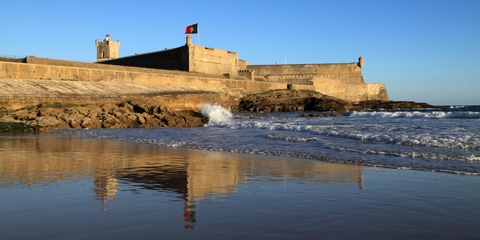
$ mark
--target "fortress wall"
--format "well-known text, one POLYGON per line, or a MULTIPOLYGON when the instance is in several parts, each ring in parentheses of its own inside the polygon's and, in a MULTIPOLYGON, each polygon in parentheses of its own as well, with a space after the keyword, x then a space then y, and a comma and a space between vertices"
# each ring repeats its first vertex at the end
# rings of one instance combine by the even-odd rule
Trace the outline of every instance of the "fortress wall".
POLYGON ((338 63, 336 64, 315 64, 316 72, 320 74, 321 73, 335 73, 340 74, 344 73, 349 74, 354 73, 361 74, 361 69, 362 68, 358 67, 357 63, 338 63))
MULTIPOLYGON (((149 69, 137 68, 124 68, 133 71, 117 70, 90 68, 73 67, 49 65, 17 63, 12 64, 8 62, 0 62, 0 78, 38 79, 47 80, 62 80, 85 81, 105 82, 128 83, 133 83, 140 82, 146 85, 159 85, 163 84, 182 85, 190 84, 195 81, 200 82, 204 82, 203 80, 207 79, 209 84, 214 83, 212 87, 225 86, 222 82, 226 78, 197 74, 193 74, 186 72, 171 71, 165 70, 153 71, 149 69)), ((119 65, 114 67, 121 68, 119 65)))
POLYGON ((310 89, 309 85, 313 84, 313 89, 324 94, 350 101, 377 100, 383 100, 388 101, 388 96, 384 85, 368 84, 365 83, 358 63, 341 63, 339 64, 310 64, 256 65, 247 66, 247 70, 253 70, 255 75, 260 78, 264 77, 267 82, 282 82, 287 84, 291 84, 292 88, 301 89, 310 89))
POLYGON ((287 84, 283 83, 276 83, 252 81, 227 80, 224 80, 226 88, 227 87, 233 90, 241 90, 241 91, 249 94, 254 93, 258 93, 265 92, 271 90, 283 89, 287 89, 287 84))
POLYGON ((248 65, 248 61, 246 60, 238 60, 238 65, 240 70, 246 70, 248 65))
POLYGON ((304 84, 310 84, 308 78, 318 77, 332 79, 342 79, 348 84, 360 84, 364 83, 360 67, 358 67, 357 63, 347 63, 345 64, 342 63, 338 64, 292 64, 270 65, 250 65, 246 68, 255 72, 255 76, 260 78, 263 77, 268 81, 278 81, 290 83, 301 83, 303 78, 304 84))
MULTIPOLYGON (((44 58, 40 58, 32 56, 28 56, 24 59, 26 59, 26 63, 34 64, 49 65, 69 67, 85 68, 94 69, 114 70, 125 71, 145 72, 152 73, 166 73, 173 74, 172 70, 156 69, 139 67, 125 66, 107 64, 95 63, 82 62, 63 60, 52 59, 44 58)), ((176 71, 180 74, 185 74, 185 71, 176 71)))
POLYGON ((384 84, 374 83, 369 83, 368 85, 367 83, 368 100, 377 100, 388 101, 389 99, 387 92, 386 87, 384 84))
MULTIPOLYGON (((260 81, 227 79, 220 76, 215 76, 177 71, 159 70, 128 67, 123 69, 132 69, 137 71, 132 71, 91 68, 71 67, 50 65, 7 62, 0 62, 0 78, 11 79, 30 79, 53 80, 97 82, 128 83, 147 85, 196 86, 202 87, 227 89, 234 92, 257 93, 275 89, 286 89, 289 83, 285 82, 272 82, 260 81)), ((306 85, 300 76, 298 82, 294 83, 296 89, 308 89, 317 91, 332 96, 350 101, 369 100, 388 100, 388 95, 384 84, 353 84, 342 78, 335 78, 335 75, 326 75, 311 77, 314 75, 306 75, 310 85, 306 85), (309 86, 304 87, 300 85, 309 86)), ((123 68, 116 65, 115 68, 123 68)), ((113 67, 105 65, 109 68, 113 67)))
POLYGON ((290 85, 289 89, 294 90, 306 90, 315 91, 315 86, 313 85, 294 84, 290 84, 289 87, 290 85))
POLYGON ((322 77, 317 77, 313 79, 313 83, 315 91, 334 97, 347 100, 346 89, 347 85, 343 79, 333 79, 322 77))
POLYGON ((277 76, 278 75, 290 75, 295 74, 299 75, 316 74, 316 69, 314 65, 304 64, 297 64, 293 65, 289 64, 288 65, 284 64, 280 64, 278 65, 248 65, 247 68, 249 70, 254 70, 256 75, 259 77, 263 77, 271 75, 277 76))
POLYGON ((227 88, 241 90, 247 93, 256 93, 266 91, 273 89, 286 89, 286 83, 275 83, 250 81, 232 80, 221 78, 217 78, 196 76, 192 76, 186 73, 184 75, 176 74, 159 74, 138 72, 122 71, 99 69, 82 68, 58 66, 35 64, 14 63, 0 62, 0 78, 36 79, 49 80, 66 80, 85 81, 104 82, 127 83, 133 83, 145 85, 178 85, 201 86, 206 86, 214 88, 227 88))
POLYGON ((347 84, 345 87, 345 97, 351 101, 358 102, 358 101, 367 100, 368 98, 368 84, 347 84))
POLYGON ((135 55, 98 62, 101 64, 110 64, 122 66, 127 66, 149 68, 159 69, 176 70, 188 71, 188 47, 183 46, 178 48, 168 49, 161 51, 154 52, 135 55))
POLYGON ((315 76, 316 78, 316 75, 285 75, 283 76, 268 76, 267 78, 267 82, 280 82, 288 84, 296 84, 313 85, 313 83, 312 81, 315 76))
POLYGON ((315 91, 331 96, 346 100, 355 102, 369 100, 376 100, 387 101, 389 100, 385 85, 383 84, 367 83, 369 84, 361 83, 349 83, 341 79, 337 79, 315 78, 313 81, 315 91))
POLYGON ((94 64, 90 63, 64 60, 53 59, 45 58, 40 58, 33 56, 27 56, 25 59, 26 63, 37 64, 51 65, 62 66, 82 67, 93 67, 94 64))
POLYGON ((196 74, 192 74, 185 72, 179 73, 175 71, 159 71, 158 73, 146 72, 138 72, 101 69, 84 68, 48 65, 5 62, 0 62, 0 78, 13 79, 30 79, 53 80, 84 81, 122 83, 132 83, 144 85, 160 85, 189 86, 202 86, 212 88, 229 88, 237 91, 241 90, 247 93, 257 93, 274 89, 286 89, 286 84, 282 83, 276 83, 260 82, 248 80, 231 80, 220 77, 214 77, 206 75, 196 74))
POLYGON ((361 74, 340 74, 340 77, 344 79, 347 84, 365 84, 363 77, 361 74))
POLYGON ((202 46, 192 45, 188 45, 189 51, 189 60, 190 64, 189 69, 190 72, 196 72, 203 73, 220 75, 227 74, 234 77, 238 76, 238 70, 240 70, 239 66, 238 53, 212 48, 207 48, 202 46))
POLYGON ((238 74, 240 77, 244 77, 252 81, 256 80, 255 79, 254 71, 250 70, 239 70, 238 74))
POLYGON ((260 76, 269 75, 282 75, 295 74, 299 75, 318 74, 361 74, 361 68, 357 66, 357 63, 340 63, 338 64, 288 64, 266 65, 248 65, 247 69, 255 70, 256 74, 260 76))
MULTIPOLYGON (((376 100, 387 101, 389 100, 385 85, 383 84, 370 84, 345 84, 345 98, 341 99, 347 99, 355 102, 367 100, 376 100)), ((326 93, 324 94, 331 95, 326 93)))

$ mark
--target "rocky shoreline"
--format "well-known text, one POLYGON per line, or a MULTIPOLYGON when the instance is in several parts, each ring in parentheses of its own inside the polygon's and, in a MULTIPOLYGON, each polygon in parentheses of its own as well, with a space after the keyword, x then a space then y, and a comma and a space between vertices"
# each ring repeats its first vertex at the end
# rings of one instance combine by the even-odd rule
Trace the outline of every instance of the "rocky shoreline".
POLYGON ((299 91, 277 90, 259 94, 253 94, 241 98, 238 107, 238 111, 255 112, 285 112, 308 111, 336 112, 374 110, 412 110, 426 108, 441 108, 425 103, 418 103, 410 101, 378 101, 380 100, 363 101, 356 103, 350 102, 325 95, 317 92, 309 91, 299 91))
MULTIPOLYGON (((208 119, 199 112, 190 110, 173 110, 149 98, 144 97, 128 101, 119 102, 115 104, 105 103, 81 105, 53 103, 45 103, 12 111, 0 108, 0 132, 43 132, 54 129, 65 129, 69 128, 82 129, 113 128, 144 128, 167 127, 200 127, 207 123, 208 119)), ((440 108, 425 103, 385 101, 367 101, 356 103, 349 102, 321 94, 316 92, 308 91, 277 90, 264 93, 248 95, 239 99, 238 105, 231 109, 235 111, 256 113, 306 111, 333 112, 337 113, 308 113, 299 114, 299 117, 322 117, 343 116, 337 112, 370 110, 410 110, 426 108, 440 108)))
POLYGON ((144 98, 131 101, 125 101, 114 104, 102 104, 74 105, 70 104, 66 105, 57 103, 51 104, 47 103, 34 106, 13 111, 8 111, 4 110, 0 112, 0 132, 43 132, 54 129, 65 129, 69 128, 82 129, 113 128, 143 128, 166 127, 196 127, 203 126, 209 120, 200 113, 190 110, 180 110, 176 111, 144 98))

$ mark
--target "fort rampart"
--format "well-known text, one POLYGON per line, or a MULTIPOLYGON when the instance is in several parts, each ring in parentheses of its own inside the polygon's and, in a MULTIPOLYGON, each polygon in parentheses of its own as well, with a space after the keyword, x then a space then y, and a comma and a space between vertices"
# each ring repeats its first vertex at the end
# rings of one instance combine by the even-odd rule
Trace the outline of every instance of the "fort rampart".
MULTIPOLYGON (((301 75, 291 75, 299 81, 284 81, 289 75, 278 76, 276 81, 271 80, 274 76, 263 79, 255 78, 260 75, 251 70, 241 70, 237 77, 190 72, 107 65, 102 64, 43 59, 30 57, 28 61, 37 63, 24 63, 0 62, 0 79, 28 79, 90 82, 123 83, 137 84, 148 86, 194 86, 215 89, 221 89, 226 93, 236 92, 238 94, 258 93, 276 89, 315 90, 339 98, 353 101, 370 100, 389 100, 384 84, 378 84, 352 83, 359 80, 351 76, 349 82, 343 79, 333 78, 328 75, 313 75, 309 74, 301 75)), ((20 102, 12 105, 20 106, 20 102)))
MULTIPOLYGON (((118 55, 119 40, 115 45, 108 37, 102 42, 96 40, 97 50, 97 63, 90 63, 31 57, 26 57, 24 63, 10 62, 0 62, 0 79, 17 79, 89 82, 124 84, 135 84, 143 86, 184 86, 205 88, 217 93, 220 88, 225 94, 236 95, 256 93, 279 89, 312 90, 348 101, 381 100, 387 101, 388 97, 385 86, 381 84, 365 84, 361 71, 364 61, 361 56, 358 62, 333 64, 286 64, 264 65, 249 65, 247 61, 238 59, 238 54, 234 52, 201 46, 192 44, 191 37, 187 37, 185 45, 175 48, 118 58, 114 57, 118 55)), ((55 95, 61 96, 62 91, 58 90, 55 95)), ((118 95, 112 91, 112 96, 118 95)))
POLYGON ((356 62, 352 63, 326 64, 280 64, 270 65, 247 65, 247 69, 254 72, 256 81, 261 81, 283 83, 289 84, 289 88, 294 89, 304 89, 313 90, 331 96, 350 101, 377 100, 388 100, 386 89, 384 84, 377 84, 365 83, 362 74, 360 64, 356 62))
POLYGON ((285 89, 287 84, 279 83, 258 82, 247 80, 238 80, 228 79, 222 76, 211 76, 207 74, 130 67, 63 61, 59 60, 35 59, 44 63, 72 65, 74 66, 66 66, 26 63, 0 62, 0 86, 7 85, 0 90, 0 107, 17 109, 25 106, 37 104, 43 102, 55 102, 85 104, 89 104, 97 102, 112 103, 134 97, 148 97, 158 99, 166 105, 174 109, 187 109, 198 110, 203 103, 217 103, 227 107, 231 107, 230 102, 235 98, 245 93, 263 92, 272 89, 285 89), (89 83, 109 83, 108 88, 96 87, 92 90, 89 83), (10 79, 6 83, 2 79, 10 79), (137 88, 132 88, 133 83, 137 88), (36 80, 33 84, 31 80, 36 80))
POLYGON ((17 79, 63 80, 74 81, 108 82, 115 83, 129 83, 145 85, 163 85, 186 86, 197 86, 228 89, 234 91, 242 91, 246 93, 255 93, 267 91, 273 89, 284 89, 287 87, 285 83, 273 83, 244 80, 228 79, 225 77, 199 73, 192 73, 180 71, 174 71, 132 67, 126 67, 110 65, 64 61, 60 64, 67 65, 69 64, 73 66, 59 66, 59 60, 52 60, 53 65, 45 65, 51 62, 47 59, 37 59, 33 61, 47 63, 44 64, 0 62, 0 78, 17 79))

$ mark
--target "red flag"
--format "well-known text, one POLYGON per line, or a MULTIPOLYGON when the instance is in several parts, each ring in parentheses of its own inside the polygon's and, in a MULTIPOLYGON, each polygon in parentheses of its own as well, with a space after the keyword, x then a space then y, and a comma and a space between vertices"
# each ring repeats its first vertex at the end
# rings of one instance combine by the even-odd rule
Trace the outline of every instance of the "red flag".
POLYGON ((198 23, 195 24, 187 26, 185 30, 185 34, 197 34, 198 32, 198 23))

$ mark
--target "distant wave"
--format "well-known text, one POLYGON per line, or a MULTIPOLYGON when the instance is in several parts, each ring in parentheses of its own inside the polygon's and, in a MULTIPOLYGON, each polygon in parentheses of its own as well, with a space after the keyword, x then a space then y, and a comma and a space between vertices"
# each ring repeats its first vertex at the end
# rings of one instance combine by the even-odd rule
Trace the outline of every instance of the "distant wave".
POLYGON ((445 154, 433 152, 407 151, 395 151, 387 150, 369 149, 365 149, 346 146, 341 146, 327 145, 328 148, 343 151, 353 152, 366 154, 390 155, 394 156, 410 158, 422 158, 435 160, 452 161, 468 161, 466 162, 480 161, 480 156, 470 155, 457 155, 445 154))
MULTIPOLYGON (((282 139, 289 142, 301 142, 316 141, 320 143, 323 147, 335 150, 342 151, 353 152, 365 154, 391 155, 395 156, 413 158, 426 158, 434 160, 442 160, 446 161, 450 160, 459 161, 480 161, 480 156, 470 155, 465 155, 451 154, 432 152, 409 151, 401 150, 382 149, 378 149, 369 148, 368 149, 369 145, 362 145, 363 147, 333 144, 324 142, 316 137, 297 137, 285 136, 274 134, 268 134, 267 137, 271 139, 282 139)), ((434 146, 434 147, 457 148, 455 147, 442 145, 434 146)), ((462 145, 462 147, 456 147, 461 149, 468 148, 468 146, 462 145)), ((412 143, 407 145, 413 145, 412 143)), ((480 148, 480 144, 478 147, 480 148)))
POLYGON ((418 111, 398 111, 394 112, 375 111, 371 112, 355 112, 351 113, 350 117, 372 117, 395 118, 457 118, 472 119, 476 119, 480 118, 480 112, 468 111, 451 111, 447 112, 441 111, 430 111, 426 112, 418 111))
MULTIPOLYGON (((390 128, 385 128, 378 125, 370 125, 368 129, 364 128, 358 128, 354 125, 347 127, 338 127, 327 125, 310 125, 300 120, 292 122, 282 122, 281 120, 273 121, 263 121, 249 120, 223 125, 233 129, 251 128, 271 130, 279 130, 297 132, 307 132, 324 136, 332 136, 357 140, 401 145, 408 146, 421 146, 435 148, 458 149, 463 149, 480 150, 480 139, 477 134, 458 132, 453 129, 451 130, 458 133, 453 135, 433 134, 429 132, 409 132, 404 129, 399 127, 395 131, 390 128)), ((315 140, 315 138, 307 137, 289 138, 284 139, 291 142, 303 142, 315 140)), ((279 136, 269 134, 269 138, 276 138, 279 136)))

